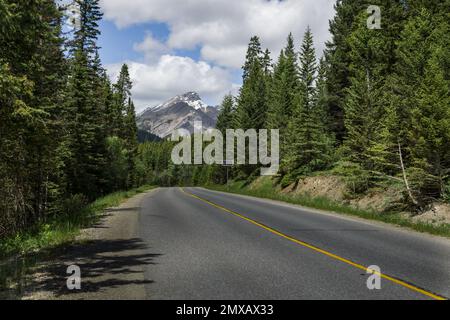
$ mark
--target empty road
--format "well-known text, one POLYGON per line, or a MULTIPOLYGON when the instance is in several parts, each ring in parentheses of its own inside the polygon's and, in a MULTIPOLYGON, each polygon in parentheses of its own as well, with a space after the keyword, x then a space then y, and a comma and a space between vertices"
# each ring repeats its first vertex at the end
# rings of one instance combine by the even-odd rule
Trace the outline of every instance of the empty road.
POLYGON ((326 213, 272 201, 223 193, 197 188, 169 188, 156 190, 141 201, 137 234, 146 247, 146 253, 156 257, 142 268, 146 282, 144 291, 147 299, 387 299, 437 299, 450 296, 450 240, 424 235, 375 222, 326 213), (370 266, 378 266, 381 270, 381 290, 369 290, 367 286, 368 275, 365 269, 370 266))

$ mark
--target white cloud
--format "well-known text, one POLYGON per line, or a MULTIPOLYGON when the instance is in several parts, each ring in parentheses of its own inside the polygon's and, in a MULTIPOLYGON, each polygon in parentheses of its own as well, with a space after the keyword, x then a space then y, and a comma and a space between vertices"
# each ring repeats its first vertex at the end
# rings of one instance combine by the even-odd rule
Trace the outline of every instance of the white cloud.
MULTIPOLYGON (((223 96, 229 92, 235 92, 236 89, 232 82, 228 70, 220 67, 214 67, 203 61, 196 62, 190 58, 171 55, 163 55, 155 64, 143 63, 128 61, 131 77, 134 85, 133 90, 133 97, 138 111, 157 105, 163 101, 176 95, 190 91, 195 91, 199 93, 206 102, 213 102, 220 101, 223 96)), ((106 67, 112 80, 115 81, 120 71, 121 64, 114 64, 106 67)))
POLYGON ((171 53, 172 51, 167 45, 154 38, 151 32, 147 32, 147 34, 143 42, 134 44, 134 49, 135 51, 143 53, 145 58, 147 62, 157 62, 162 55, 171 53))
POLYGON ((238 68, 242 65, 244 58, 242 53, 252 35, 260 35, 263 45, 271 50, 275 59, 285 42, 287 35, 292 32, 297 41, 298 48, 306 26, 310 25, 314 33, 318 54, 323 51, 325 41, 329 38, 328 23, 334 13, 333 7, 335 0, 213 0, 197 0, 193 1, 183 0, 135 0, 131 1, 117 0, 102 0, 102 5, 106 18, 113 21, 121 28, 144 22, 155 22, 166 23, 169 27, 171 32, 167 44, 171 49, 190 49, 200 46, 203 60, 210 61, 226 67, 238 68))
POLYGON ((220 65, 238 68, 243 65, 247 49, 247 45, 226 46, 222 46, 204 45, 201 49, 201 53, 202 57, 208 61, 211 61, 220 65))
MULTIPOLYGON (((167 41, 163 43, 154 38, 149 32, 143 41, 134 45, 134 50, 142 53, 145 58, 144 62, 128 61, 135 86, 133 92, 138 109, 158 104, 175 95, 188 91, 197 91, 208 103, 219 103, 224 94, 231 92, 236 93, 240 86, 232 83, 231 74, 243 65, 248 42, 251 36, 258 35, 264 48, 270 48, 274 61, 286 43, 287 34, 293 32, 298 50, 306 27, 310 25, 314 34, 318 55, 323 51, 325 42, 329 38, 328 21, 333 17, 335 0, 180 0, 100 0, 106 18, 122 29, 135 24, 156 22, 166 24, 170 31, 167 41), (190 50, 199 48, 202 61, 195 61, 188 57, 181 57, 174 54, 178 48, 190 50)), ((114 78, 117 73, 120 65, 112 65, 107 67, 114 78)))

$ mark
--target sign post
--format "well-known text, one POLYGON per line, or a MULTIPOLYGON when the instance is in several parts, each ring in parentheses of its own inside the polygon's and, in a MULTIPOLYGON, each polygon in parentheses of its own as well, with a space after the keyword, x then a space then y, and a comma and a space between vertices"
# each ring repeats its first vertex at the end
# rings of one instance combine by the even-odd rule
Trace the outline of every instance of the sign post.
POLYGON ((223 165, 225 168, 226 166, 226 180, 227 190, 229 190, 229 167, 232 167, 234 163, 234 161, 232 160, 224 160, 223 165))

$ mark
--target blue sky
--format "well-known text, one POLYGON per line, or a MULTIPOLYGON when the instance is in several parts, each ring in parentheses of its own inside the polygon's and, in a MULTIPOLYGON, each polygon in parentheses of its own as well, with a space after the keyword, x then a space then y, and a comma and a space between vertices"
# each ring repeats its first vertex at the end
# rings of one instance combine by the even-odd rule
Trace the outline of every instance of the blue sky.
MULTIPOLYGON (((144 23, 120 29, 112 22, 107 20, 102 20, 100 26, 102 33, 99 39, 100 46, 102 47, 101 53, 103 60, 103 62, 107 64, 116 63, 129 59, 142 60, 143 58, 142 54, 133 49, 134 44, 142 42, 147 32, 151 32, 154 38, 161 42, 166 42, 170 34, 170 31, 167 25, 163 23, 144 23)), ((194 50, 175 50, 176 55, 188 56, 196 60, 200 60, 200 52, 198 47, 194 50)))
MULTIPOLYGON (((125 63, 131 61, 136 62, 145 63, 145 58, 143 53, 136 50, 135 45, 142 42, 150 31, 154 39, 163 43, 168 40, 170 33, 169 27, 164 23, 142 23, 123 28, 118 28, 114 22, 103 19, 100 24, 102 34, 99 38, 99 45, 101 48, 100 52, 103 64, 107 66, 125 63)), ((197 46, 192 49, 174 49, 172 54, 183 57, 188 57, 196 61, 201 61, 201 46, 197 46)), ((242 83, 242 70, 239 68, 231 68, 229 71, 231 75, 231 81, 238 86, 242 83)), ((221 102, 214 97, 212 98, 204 97, 205 102, 211 105, 216 105, 221 102)), ((197 89, 193 88, 186 91, 194 91, 197 89)), ((209 63, 213 66, 217 65, 214 63, 209 63)), ((185 92, 173 93, 176 94, 181 94, 185 92)), ((172 96, 167 96, 168 100, 172 96)), ((163 102, 161 99, 158 103, 163 102)))
POLYGON ((241 67, 244 61, 247 44, 251 36, 256 35, 260 36, 263 46, 271 50, 273 59, 277 58, 280 50, 285 44, 287 35, 292 31, 299 49, 304 30, 310 25, 316 38, 316 45, 319 56, 323 49, 325 41, 329 38, 328 21, 334 15, 333 0, 213 0, 197 0, 193 1, 177 0, 100 0, 105 19, 100 24, 102 34, 99 40, 102 60, 111 78, 115 79, 122 63, 128 63, 134 84, 133 97, 139 111, 156 105, 176 95, 189 91, 197 91, 208 104, 213 105, 219 104, 224 95, 230 92, 236 94, 242 82, 241 67))

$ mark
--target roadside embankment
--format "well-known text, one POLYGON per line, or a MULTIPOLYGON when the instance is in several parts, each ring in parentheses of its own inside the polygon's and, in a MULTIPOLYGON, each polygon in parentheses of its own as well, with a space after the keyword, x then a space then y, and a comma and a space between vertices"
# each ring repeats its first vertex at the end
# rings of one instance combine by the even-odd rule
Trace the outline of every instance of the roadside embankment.
POLYGON ((417 231, 441 236, 450 237, 450 204, 442 203, 437 203, 428 211, 418 215, 394 209, 401 199, 401 190, 396 185, 383 188, 371 189, 363 194, 355 195, 349 190, 345 183, 339 176, 331 175, 322 175, 305 178, 283 189, 269 177, 261 177, 249 184, 244 181, 231 181, 228 186, 218 185, 208 185, 207 188, 215 190, 264 198, 282 201, 307 207, 328 211, 356 216, 367 219, 380 221, 408 228, 417 231))

